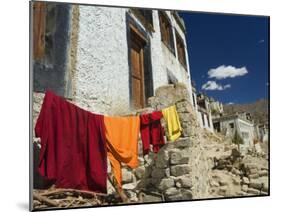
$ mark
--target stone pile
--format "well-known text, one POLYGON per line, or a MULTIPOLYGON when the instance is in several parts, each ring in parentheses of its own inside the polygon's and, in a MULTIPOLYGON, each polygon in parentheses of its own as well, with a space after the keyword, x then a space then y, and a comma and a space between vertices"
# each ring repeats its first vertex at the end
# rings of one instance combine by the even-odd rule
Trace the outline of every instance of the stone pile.
MULTIPOLYGON (((181 83, 177 83, 174 85, 168 85, 159 87, 155 92, 155 96, 149 98, 148 101, 148 105, 156 110, 160 110, 167 107, 174 105, 176 105, 177 110, 183 131, 182 132, 182 137, 191 137, 195 136, 195 132, 199 125, 196 118, 196 115, 190 102, 189 94, 187 90, 185 85, 181 83)), ((164 127, 166 127, 164 121, 163 123, 164 127)))
MULTIPOLYGON (((138 185, 138 186, 143 192, 154 193, 158 194, 161 199, 157 199, 162 201, 185 200, 192 199, 192 195, 191 188, 192 186, 191 169, 189 161, 190 161, 190 148, 191 144, 190 139, 184 138, 172 143, 166 144, 157 154, 151 153, 145 156, 145 163, 144 165, 145 169, 140 168, 141 169, 142 177, 138 185)), ((136 173, 140 171, 137 169, 136 173)))
POLYGON ((210 193, 214 196, 220 197, 221 196, 235 196, 239 195, 243 196, 256 195, 268 195, 268 161, 263 157, 256 157, 249 155, 242 156, 237 149, 232 149, 230 155, 226 156, 225 155, 220 158, 214 158, 214 170, 212 173, 212 177, 210 181, 211 188, 210 193))

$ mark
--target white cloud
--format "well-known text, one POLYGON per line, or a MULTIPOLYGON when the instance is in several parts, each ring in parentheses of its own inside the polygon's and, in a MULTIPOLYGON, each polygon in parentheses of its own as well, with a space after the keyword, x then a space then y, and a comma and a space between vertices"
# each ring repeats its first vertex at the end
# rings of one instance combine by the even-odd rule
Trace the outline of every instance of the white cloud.
POLYGON ((229 84, 225 85, 224 84, 224 89, 231 88, 231 85, 229 84))
POLYGON ((231 87, 231 85, 229 84, 225 85, 217 84, 216 81, 207 81, 206 83, 202 85, 202 89, 205 90, 224 90, 231 87))
POLYGON ((233 105, 235 103, 232 102, 230 102, 226 104, 230 105, 233 105))
POLYGON ((220 80, 218 79, 233 78, 238 76, 242 76, 248 73, 248 69, 247 71, 246 67, 237 68, 233 66, 229 65, 229 66, 222 65, 216 68, 212 69, 211 68, 208 72, 209 78, 214 78, 220 80))
POLYGON ((266 40, 263 39, 259 40, 258 44, 259 43, 264 43, 265 41, 266 40))

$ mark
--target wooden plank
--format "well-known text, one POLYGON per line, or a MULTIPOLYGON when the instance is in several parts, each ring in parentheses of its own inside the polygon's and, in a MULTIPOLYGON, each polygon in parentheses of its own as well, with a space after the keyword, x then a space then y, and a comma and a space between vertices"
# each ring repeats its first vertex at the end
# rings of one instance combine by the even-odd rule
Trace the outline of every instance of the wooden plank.
POLYGON ((135 109, 138 109, 142 107, 141 96, 141 80, 135 79, 137 78, 132 78, 132 91, 135 109))
POLYGON ((130 24, 131 35, 135 33, 138 37, 140 37, 143 42, 144 43, 148 42, 146 38, 145 39, 145 35, 144 37, 140 31, 139 33, 139 31, 134 25, 130 24))
POLYGON ((33 55, 34 59, 41 59, 44 57, 45 53, 45 37, 46 17, 46 3, 44 2, 33 2, 33 55))
POLYGON ((33 198, 40 201, 41 202, 43 202, 49 206, 58 207, 59 207, 59 203, 55 202, 55 201, 41 195, 37 193, 33 193, 33 198))

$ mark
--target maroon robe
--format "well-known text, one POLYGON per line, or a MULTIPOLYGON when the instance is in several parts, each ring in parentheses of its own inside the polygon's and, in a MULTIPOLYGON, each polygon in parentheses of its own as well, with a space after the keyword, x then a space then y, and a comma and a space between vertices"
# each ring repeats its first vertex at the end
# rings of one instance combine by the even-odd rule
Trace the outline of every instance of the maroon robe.
POLYGON ((164 131, 160 121, 162 117, 163 116, 161 111, 157 111, 147 114, 143 114, 140 116, 141 124, 141 137, 143 145, 143 155, 147 154, 150 150, 150 143, 153 147, 153 152, 157 153, 160 149, 165 143, 164 136, 164 131))
POLYGON ((35 136, 41 138, 41 146, 38 171, 44 177, 49 180, 54 180, 57 188, 69 188, 106 193, 107 169, 107 156, 106 152, 103 116, 91 113, 78 107, 62 98, 47 90, 35 128, 35 136))

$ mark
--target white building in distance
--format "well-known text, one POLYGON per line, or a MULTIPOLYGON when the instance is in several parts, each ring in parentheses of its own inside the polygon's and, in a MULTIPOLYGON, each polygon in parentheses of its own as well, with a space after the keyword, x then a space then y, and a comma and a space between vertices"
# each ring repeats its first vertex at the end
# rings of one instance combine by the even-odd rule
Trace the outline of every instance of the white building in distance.
POLYGON ((231 140, 233 137, 236 130, 239 135, 240 135, 244 142, 244 144, 240 147, 242 153, 246 153, 248 149, 252 149, 254 146, 254 141, 256 138, 254 123, 250 120, 249 114, 245 113, 241 114, 237 113, 235 114, 229 115, 225 115, 218 118, 214 118, 213 121, 214 130, 219 133, 221 133, 231 140))

